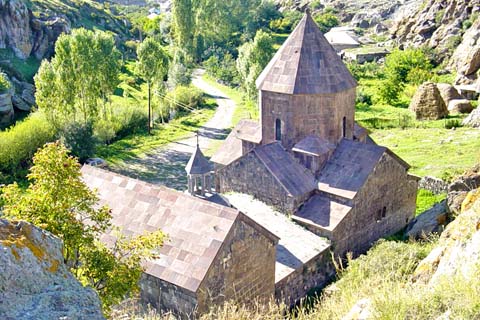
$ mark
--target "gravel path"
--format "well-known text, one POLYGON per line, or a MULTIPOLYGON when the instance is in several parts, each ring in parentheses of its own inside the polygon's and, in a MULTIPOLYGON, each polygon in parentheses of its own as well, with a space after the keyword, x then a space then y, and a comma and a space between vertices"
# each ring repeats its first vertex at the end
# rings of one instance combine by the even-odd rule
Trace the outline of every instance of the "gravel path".
MULTIPOLYGON (((186 138, 166 145, 154 150, 143 157, 127 161, 121 166, 112 169, 116 172, 155 184, 159 184, 182 191, 186 189, 187 181, 186 174, 184 169, 189 159, 195 148, 197 141, 197 135, 193 134, 186 138)), ((218 105, 218 107, 213 117, 203 126, 198 130, 200 147, 204 153, 209 151, 213 148, 218 147, 220 141, 225 139, 229 131, 233 114, 235 107, 235 103, 219 90, 205 82, 202 78, 203 70, 196 70, 193 75, 192 83, 207 94, 215 98, 218 105)))

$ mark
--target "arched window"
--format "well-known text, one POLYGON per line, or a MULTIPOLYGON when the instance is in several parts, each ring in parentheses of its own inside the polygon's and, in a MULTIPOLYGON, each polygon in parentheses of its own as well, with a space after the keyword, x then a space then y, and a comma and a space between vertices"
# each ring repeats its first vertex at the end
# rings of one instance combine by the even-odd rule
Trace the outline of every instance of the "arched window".
POLYGON ((342 128, 343 136, 345 139, 346 135, 346 117, 343 117, 342 124, 342 128))
POLYGON ((275 124, 275 138, 277 141, 281 141, 281 134, 282 136, 281 127, 281 121, 280 119, 276 119, 275 124))

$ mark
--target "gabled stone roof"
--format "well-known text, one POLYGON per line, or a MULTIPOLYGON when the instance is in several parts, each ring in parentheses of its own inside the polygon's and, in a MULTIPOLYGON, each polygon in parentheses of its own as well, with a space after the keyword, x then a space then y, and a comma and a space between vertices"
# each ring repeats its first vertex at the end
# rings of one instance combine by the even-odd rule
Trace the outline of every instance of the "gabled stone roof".
POLYGON ((356 82, 334 49, 326 39, 308 12, 301 20, 296 28, 277 52, 273 58, 258 78, 256 84, 259 90, 290 94, 324 94, 340 92, 357 86, 356 82))
POLYGON ((201 151, 198 144, 197 144, 196 148, 185 168, 187 174, 205 174, 210 172, 213 171, 213 164, 205 158, 205 157, 201 151))
POLYGON ((321 228, 332 232, 337 226, 347 215, 351 211, 352 207, 335 201, 326 196, 317 194, 310 198, 299 211, 295 213, 292 217, 295 220, 321 228))
MULTIPOLYGON (((186 289, 192 292, 196 292, 237 219, 241 219, 275 242, 279 239, 237 210, 197 198, 160 186, 154 185, 104 170, 86 165, 81 169, 84 182, 92 189, 98 189, 100 203, 108 205, 112 211, 112 224, 120 228, 125 236, 135 236, 160 229, 169 237, 159 251, 160 259, 145 262, 146 273, 163 280, 186 289)), ((111 234, 104 234, 100 239, 108 245, 112 245, 116 238, 111 234)))
POLYGON ((234 131, 236 135, 239 139, 251 142, 258 144, 261 142, 262 136, 261 127, 259 122, 251 120, 245 120, 245 119, 240 121, 233 131, 234 131))
POLYGON ((335 149, 335 145, 320 137, 316 135, 309 135, 296 144, 293 148, 292 151, 304 153, 313 155, 318 156, 325 154, 335 149))
POLYGON ((231 163, 242 156, 242 140, 238 138, 234 130, 238 128, 238 124, 227 137, 226 139, 220 147, 211 158, 211 162, 225 166, 231 163))
POLYGON ((388 149, 374 144, 369 144, 343 139, 337 147, 335 151, 321 172, 318 181, 318 186, 319 190, 349 199, 353 199, 357 193, 362 187, 382 156, 388 149))
POLYGON ((254 152, 267 169, 283 187, 287 192, 293 196, 300 196, 316 189, 315 179, 311 172, 297 162, 277 141, 273 143, 255 148, 252 152, 254 152))

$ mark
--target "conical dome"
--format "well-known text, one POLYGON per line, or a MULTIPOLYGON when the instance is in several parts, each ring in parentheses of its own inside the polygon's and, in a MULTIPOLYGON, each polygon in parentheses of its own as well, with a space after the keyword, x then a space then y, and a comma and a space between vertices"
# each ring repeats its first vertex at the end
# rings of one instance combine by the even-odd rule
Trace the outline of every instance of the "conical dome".
POLYGON ((356 87, 357 83, 348 70, 334 49, 326 39, 314 21, 309 13, 306 13, 298 25, 263 71, 257 80, 256 85, 259 90, 266 91, 289 94, 324 94, 340 92, 351 88, 356 87))
POLYGON ((185 168, 187 174, 205 174, 210 172, 213 170, 213 166, 211 162, 207 160, 201 151, 198 144, 197 145, 196 150, 195 150, 185 168))

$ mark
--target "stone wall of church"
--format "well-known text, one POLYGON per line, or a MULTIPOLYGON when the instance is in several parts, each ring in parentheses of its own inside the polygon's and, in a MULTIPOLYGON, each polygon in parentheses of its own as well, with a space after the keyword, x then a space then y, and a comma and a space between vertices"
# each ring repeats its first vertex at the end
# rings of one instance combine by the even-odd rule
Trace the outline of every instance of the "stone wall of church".
POLYGON ((287 306, 291 306, 298 302, 313 290, 322 289, 335 274, 335 270, 331 258, 331 253, 329 249, 326 249, 315 257, 303 265, 302 268, 296 270, 275 284, 275 297, 276 301, 285 303, 287 306))
POLYGON ((275 178, 265 167, 257 157, 253 151, 238 159, 229 165, 221 169, 216 172, 217 185, 220 189, 219 193, 233 192, 237 192, 251 195, 269 205, 271 205, 283 212, 288 213, 293 212, 301 203, 305 199, 297 199, 288 194, 286 190, 281 186, 275 178))
POLYGON ((345 116, 345 136, 349 139, 353 139, 355 101, 357 89, 353 88, 348 90, 334 94, 312 95, 290 95, 264 91, 260 93, 260 101, 262 133, 262 143, 267 144, 275 141, 276 119, 281 120, 281 141, 283 146, 289 151, 295 144, 308 135, 312 134, 316 134, 335 144, 343 137, 343 119, 345 116))
POLYGON ((141 278, 140 283, 140 298, 143 305, 149 305, 161 312, 171 312, 183 318, 189 319, 194 317, 197 307, 197 298, 195 293, 150 275, 144 273, 141 278))
POLYGON ((416 204, 417 180, 409 175, 403 166, 386 152, 381 159, 366 182, 353 201, 353 209, 350 213, 337 227, 334 231, 331 239, 334 250, 337 255, 342 255, 349 251, 356 255, 367 251, 375 241, 382 237, 394 234, 404 228, 414 216, 416 204))
POLYGON ((264 302, 273 298, 275 285, 275 264, 276 244, 278 240, 265 236, 265 231, 252 227, 251 222, 247 223, 249 217, 241 216, 235 223, 232 230, 223 245, 213 264, 210 268, 198 291, 198 310, 200 314, 207 311, 210 306, 220 305, 226 301, 234 301, 239 304, 249 304, 257 301, 264 302))

